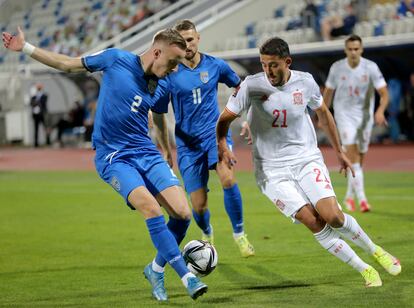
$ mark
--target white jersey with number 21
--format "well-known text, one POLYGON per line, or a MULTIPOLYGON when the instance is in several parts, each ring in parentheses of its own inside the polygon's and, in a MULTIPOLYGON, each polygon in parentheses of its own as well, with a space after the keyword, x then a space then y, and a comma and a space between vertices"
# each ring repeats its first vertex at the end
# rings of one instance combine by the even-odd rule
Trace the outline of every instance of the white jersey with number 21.
POLYGON ((321 105, 323 100, 319 88, 311 74, 303 72, 291 70, 291 74, 287 83, 279 87, 272 86, 263 72, 248 77, 242 82, 238 92, 231 96, 225 109, 236 115, 240 115, 243 111, 248 112, 248 121, 251 129, 253 145, 253 155, 255 166, 257 171, 275 167, 291 165, 321 157, 321 153, 317 146, 316 134, 308 112, 307 107, 318 109, 321 105))

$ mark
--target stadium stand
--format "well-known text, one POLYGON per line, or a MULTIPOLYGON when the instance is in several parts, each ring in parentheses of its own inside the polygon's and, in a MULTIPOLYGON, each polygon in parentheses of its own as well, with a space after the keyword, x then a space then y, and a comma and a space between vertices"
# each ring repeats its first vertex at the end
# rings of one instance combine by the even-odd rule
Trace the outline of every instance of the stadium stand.
MULTIPOLYGON (((202 37, 200 48, 204 51, 231 61, 231 64, 242 77, 257 67, 251 67, 248 60, 257 56, 257 47, 266 39, 277 34, 289 43, 296 60, 298 54, 305 55, 331 53, 342 54, 343 46, 343 38, 322 43, 320 35, 320 22, 326 16, 343 15, 345 7, 351 0, 279 0, 275 1, 261 0, 180 0, 176 1, 158 0, 27 0, 0 0, 0 29, 14 32, 18 24, 22 26, 29 42, 48 49, 73 55, 92 53, 110 47, 116 47, 140 53, 147 47, 153 34, 160 29, 171 26, 179 19, 186 18, 192 19, 197 25, 202 37)), ((42 80, 50 90, 54 108, 52 112, 60 115, 68 111, 72 102, 78 99, 83 99, 84 90, 75 91, 67 83, 72 83, 81 90, 83 79, 75 76, 62 75, 40 64, 21 54, 8 52, 0 47, 0 139, 11 139, 4 137, 4 118, 10 113, 9 117, 16 116, 15 112, 22 112, 18 117, 19 121, 8 120, 15 126, 28 121, 25 117, 24 97, 35 80, 42 80)), ((402 13, 400 1, 392 0, 356 0, 359 21, 354 28, 354 33, 361 35, 367 48, 380 48, 414 43, 414 18, 409 11, 402 13)), ((315 58, 310 65, 323 72, 325 65, 315 58)), ((220 101, 224 102, 229 94, 229 90, 220 87, 220 101)), ((86 76, 99 82, 100 74, 86 76)), ((24 129, 19 136, 28 134, 24 129)), ((312 70, 305 66, 304 70, 312 70)))
MULTIPOLYGON (((304 10, 306 6, 306 1, 288 3, 274 8, 274 17, 260 20, 256 22, 245 25, 245 33, 236 37, 230 37, 224 40, 224 44, 217 45, 215 50, 237 50, 241 49, 254 48, 258 46, 269 37, 277 35, 285 39, 291 44, 296 44, 313 42, 321 40, 320 29, 320 23, 323 18, 337 15, 341 16, 345 15, 345 6, 350 4, 351 0, 319 0, 314 2, 316 10, 316 14, 308 15, 301 14, 304 10), (306 18, 312 20, 309 22, 303 22, 306 18)), ((380 3, 376 3, 370 6, 367 1, 356 1, 355 3, 358 13, 358 19, 353 32, 363 37, 370 37, 414 32, 414 16, 409 13, 403 15, 399 13, 400 2, 396 1, 384 1, 380 3)))

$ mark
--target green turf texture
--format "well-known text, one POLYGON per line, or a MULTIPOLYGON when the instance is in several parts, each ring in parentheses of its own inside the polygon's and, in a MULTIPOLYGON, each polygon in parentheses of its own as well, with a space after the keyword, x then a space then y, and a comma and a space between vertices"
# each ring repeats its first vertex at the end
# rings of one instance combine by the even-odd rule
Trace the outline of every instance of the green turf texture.
MULTIPOLYGON (((154 251, 142 217, 124 206, 122 198, 92 172, 0 172, 0 306, 52 307, 73 306, 100 307, 142 307, 157 304, 151 297, 150 288, 142 273, 144 266, 153 259, 154 251)), ((368 214, 355 213, 354 216, 374 241, 399 258, 403 268, 402 274, 393 278, 360 249, 356 248, 357 253, 380 272, 384 287, 367 289, 363 285, 363 279, 357 272, 322 249, 308 230, 284 217, 257 189, 252 172, 239 172, 237 176, 244 202, 245 229, 256 250, 256 256, 248 259, 241 258, 232 238, 230 223, 225 213, 221 188, 215 175, 211 177, 209 200, 219 259, 218 268, 203 281, 209 285, 209 292, 195 302, 188 296, 177 275, 169 267, 166 272, 166 286, 170 300, 161 306, 241 307, 412 307, 414 300, 414 243, 413 239, 414 201, 414 173, 389 173, 371 172, 366 174, 366 191, 374 210, 368 214)), ((346 187, 345 179, 332 171, 332 178, 337 195, 342 200, 346 187)), ((196 224, 192 222, 184 243, 201 237, 196 224)))

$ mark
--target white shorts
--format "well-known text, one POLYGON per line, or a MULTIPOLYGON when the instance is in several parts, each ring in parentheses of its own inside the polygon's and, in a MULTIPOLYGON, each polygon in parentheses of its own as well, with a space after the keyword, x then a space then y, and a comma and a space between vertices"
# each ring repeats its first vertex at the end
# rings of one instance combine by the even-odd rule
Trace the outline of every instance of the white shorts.
POLYGON ((369 120, 365 122, 361 120, 357 122, 351 118, 343 119, 336 119, 337 126, 339 133, 342 145, 346 146, 349 145, 356 144, 358 147, 360 153, 365 153, 368 151, 372 130, 373 125, 373 121, 369 120))
POLYGON ((317 159, 306 163, 271 169, 273 170, 263 171, 261 178, 265 180, 258 181, 258 185, 261 190, 285 216, 292 218, 295 223, 295 215, 304 205, 309 204, 315 207, 318 201, 324 198, 331 197, 336 197, 329 175, 329 173, 322 159, 317 159))

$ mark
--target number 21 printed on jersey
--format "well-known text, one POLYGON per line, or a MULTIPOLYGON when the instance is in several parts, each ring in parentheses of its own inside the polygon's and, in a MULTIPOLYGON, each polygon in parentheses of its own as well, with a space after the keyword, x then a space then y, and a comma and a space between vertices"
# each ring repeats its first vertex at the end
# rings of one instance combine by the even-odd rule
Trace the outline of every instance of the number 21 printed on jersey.
POLYGON ((287 122, 287 110, 285 109, 281 110, 275 109, 273 112, 273 114, 275 118, 273 122, 272 123, 272 127, 279 127, 284 128, 288 127, 287 122), (283 122, 279 125, 277 122, 280 117, 281 117, 280 121, 283 122))

